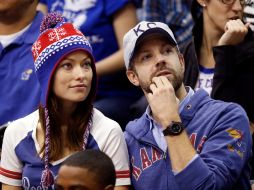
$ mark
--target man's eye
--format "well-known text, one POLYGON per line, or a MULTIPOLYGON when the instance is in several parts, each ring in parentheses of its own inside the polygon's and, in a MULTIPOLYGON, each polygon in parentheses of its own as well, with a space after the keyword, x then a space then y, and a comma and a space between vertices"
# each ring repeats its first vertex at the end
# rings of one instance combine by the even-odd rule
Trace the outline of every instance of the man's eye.
POLYGON ((142 56, 141 60, 144 61, 148 60, 151 56, 148 54, 143 56, 142 56))
POLYGON ((168 54, 172 52, 172 48, 166 48, 164 51, 164 53, 168 54))

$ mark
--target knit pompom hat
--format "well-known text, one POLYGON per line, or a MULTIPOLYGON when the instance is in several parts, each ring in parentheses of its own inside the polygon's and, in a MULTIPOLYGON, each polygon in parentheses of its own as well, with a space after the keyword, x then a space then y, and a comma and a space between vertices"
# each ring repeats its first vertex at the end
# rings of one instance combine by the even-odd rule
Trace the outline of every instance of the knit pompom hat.
MULTIPOLYGON (((53 175, 49 167, 49 161, 50 129, 50 123, 48 111, 47 107, 48 105, 48 97, 51 80, 58 65, 64 58, 64 57, 73 52, 78 50, 82 50, 86 52, 90 57, 92 61, 91 65, 93 73, 91 88, 88 97, 94 98, 95 96, 97 84, 97 78, 94 58, 92 54, 92 49, 90 44, 84 35, 70 23, 66 23, 61 15, 53 12, 46 15, 43 20, 40 27, 40 35, 34 43, 32 47, 32 51, 34 59, 35 71, 41 87, 41 98, 40 102, 45 111, 45 121, 46 125, 45 140, 45 156, 44 161, 45 165, 45 169, 42 173, 41 184, 44 187, 48 187, 54 184, 54 180, 53 175)), ((85 149, 87 143, 92 121, 92 115, 91 115, 87 126, 83 136, 83 149, 85 149)))
POLYGON ((37 77, 41 86, 42 93, 40 102, 43 107, 47 107, 47 102, 49 86, 54 72, 61 60, 68 54, 77 50, 83 50, 88 53, 92 60, 92 67, 93 73, 92 86, 91 93, 95 96, 96 85, 97 81, 95 66, 94 58, 92 54, 92 48, 90 44, 84 35, 70 23, 65 23, 63 18, 60 14, 52 12, 46 15, 43 20, 40 27, 40 35, 33 45, 32 47, 32 51, 34 59, 35 69, 37 77))

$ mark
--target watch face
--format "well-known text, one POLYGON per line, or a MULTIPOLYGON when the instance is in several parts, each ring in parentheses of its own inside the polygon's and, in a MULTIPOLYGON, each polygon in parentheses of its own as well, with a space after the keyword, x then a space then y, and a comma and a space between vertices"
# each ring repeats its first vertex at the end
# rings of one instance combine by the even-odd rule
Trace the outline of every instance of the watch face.
POLYGON ((163 132, 164 135, 167 136, 175 136, 181 134, 181 132, 182 132, 184 128, 182 123, 180 122, 172 122, 163 132))
POLYGON ((181 132, 182 128, 181 125, 177 124, 173 124, 171 128, 173 133, 177 133, 181 132))

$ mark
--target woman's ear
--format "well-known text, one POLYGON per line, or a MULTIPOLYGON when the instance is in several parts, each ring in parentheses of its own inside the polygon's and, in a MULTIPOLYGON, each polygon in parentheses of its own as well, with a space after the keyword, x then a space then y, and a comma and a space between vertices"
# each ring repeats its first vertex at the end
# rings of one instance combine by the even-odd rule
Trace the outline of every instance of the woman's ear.
POLYGON ((195 0, 201 5, 199 6, 206 7, 206 1, 204 0, 195 0))
POLYGON ((139 86, 139 81, 136 73, 132 70, 128 70, 127 69, 126 74, 130 82, 136 86, 139 86))

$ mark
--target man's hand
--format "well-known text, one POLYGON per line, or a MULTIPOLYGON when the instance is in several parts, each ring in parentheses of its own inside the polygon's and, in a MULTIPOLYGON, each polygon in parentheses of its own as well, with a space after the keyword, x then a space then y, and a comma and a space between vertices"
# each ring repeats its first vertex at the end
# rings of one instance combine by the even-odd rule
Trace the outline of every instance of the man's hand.
POLYGON ((179 101, 175 94, 174 88, 173 87, 169 80, 164 76, 160 76, 158 77, 154 77, 150 86, 151 93, 149 93, 145 94, 152 111, 153 118, 165 128, 171 121, 180 121, 180 117, 178 111, 179 105, 179 101))
POLYGON ((247 23, 245 24, 239 19, 235 20, 231 20, 226 23, 225 28, 225 32, 220 39, 218 43, 219 47, 221 45, 236 45, 243 41, 244 39, 244 38, 248 32, 248 28, 250 24, 251 23, 247 23))

